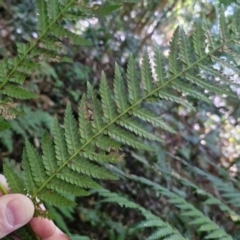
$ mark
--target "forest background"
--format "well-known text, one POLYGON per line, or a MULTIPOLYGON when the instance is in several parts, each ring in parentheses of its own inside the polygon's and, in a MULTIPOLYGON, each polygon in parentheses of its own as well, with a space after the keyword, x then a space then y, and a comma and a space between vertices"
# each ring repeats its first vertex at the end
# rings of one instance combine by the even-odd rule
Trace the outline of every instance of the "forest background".
MULTIPOLYGON (((120 181, 103 181, 101 185, 113 192, 125 197, 151 211, 175 228, 185 237, 191 239, 204 239, 204 234, 189 224, 189 219, 185 216, 164 197, 156 191, 148 186, 133 180, 130 176, 141 176, 163 186, 191 203, 223 228, 236 239, 240 239, 239 221, 232 216, 230 221, 226 220, 229 216, 224 215, 213 202, 205 202, 207 193, 232 206, 233 210, 237 212, 240 205, 240 200, 236 201, 240 194, 239 180, 240 140, 240 108, 239 99, 229 98, 217 95, 211 97, 212 105, 196 101, 194 105, 197 111, 191 111, 173 102, 163 101, 152 106, 153 110, 169 124, 179 134, 173 134, 149 127, 149 131, 159 134, 163 137, 164 143, 149 143, 156 149, 154 153, 135 151, 128 147, 123 147, 124 159, 115 166, 111 166, 111 170, 120 177, 120 181), (228 196, 226 192, 222 195, 219 186, 234 187, 234 194, 228 196)), ((218 18, 219 8, 223 3, 226 17, 230 18, 236 10, 240 3, 236 1, 168 1, 150 0, 136 2, 130 1, 119 6, 113 1, 102 1, 112 7, 106 8, 95 17, 86 18, 68 26, 72 30, 92 42, 92 46, 86 47, 77 47, 66 41, 67 51, 67 57, 71 59, 72 63, 41 62, 41 67, 29 77, 25 87, 37 93, 39 97, 33 100, 19 102, 18 108, 23 114, 19 117, 10 121, 12 129, 3 131, 0 136, 0 164, 6 163, 18 171, 21 167, 21 156, 25 138, 31 141, 38 148, 45 129, 51 132, 54 117, 62 120, 67 102, 70 101, 76 114, 81 95, 86 92, 87 80, 98 90, 101 74, 104 70, 108 79, 114 79, 114 63, 118 63, 122 70, 126 70, 130 52, 139 61, 146 50, 152 53, 155 42, 160 45, 161 50, 167 55, 169 42, 177 26, 181 25, 187 34, 191 35, 194 19, 206 17, 212 27, 211 31, 213 35, 218 31, 218 18)), ((137 228, 143 219, 141 212, 118 205, 117 201, 110 204, 97 194, 93 194, 89 197, 78 199, 78 207, 57 209, 50 207, 51 211, 55 213, 57 225, 64 231, 87 236, 91 239, 146 239, 151 235, 153 240, 162 238, 153 238, 154 226, 146 229, 137 228)), ((0 58, 16 56, 16 42, 25 42, 36 37, 35 1, 23 0, 14 0, 0 1, 0 58)), ((224 69, 226 75, 231 75, 228 69, 224 69)), ((91 4, 102 4, 102 2, 92 1, 91 4)), ((240 96, 240 90, 236 88, 236 94, 240 96)))

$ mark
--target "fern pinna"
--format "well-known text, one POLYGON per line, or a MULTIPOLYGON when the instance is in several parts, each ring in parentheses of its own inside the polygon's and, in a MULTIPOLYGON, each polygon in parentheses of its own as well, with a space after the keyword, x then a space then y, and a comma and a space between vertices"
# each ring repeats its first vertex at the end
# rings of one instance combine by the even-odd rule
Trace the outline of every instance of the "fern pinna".
MULTIPOLYGON (((187 37, 181 26, 177 28, 170 43, 170 52, 167 59, 156 45, 153 58, 146 52, 143 57, 141 67, 141 78, 137 74, 136 67, 132 56, 130 56, 126 73, 122 75, 118 64, 116 64, 113 91, 109 87, 105 74, 101 76, 99 97, 89 82, 87 93, 83 94, 79 104, 78 123, 75 119, 70 104, 67 105, 63 126, 56 119, 53 126, 53 138, 46 132, 43 138, 41 146, 42 152, 40 153, 34 148, 30 142, 26 142, 22 158, 22 181, 8 166, 4 165, 4 172, 12 193, 22 193, 28 195, 35 204, 35 216, 48 217, 48 213, 40 208, 40 203, 45 202, 58 207, 76 205, 67 195, 84 196, 89 194, 88 189, 97 189, 102 187, 93 179, 117 179, 116 175, 105 169, 104 164, 117 162, 123 158, 120 146, 124 145, 143 150, 154 150, 146 144, 148 140, 163 141, 160 136, 156 136, 146 130, 140 122, 145 121, 155 126, 174 133, 174 129, 167 125, 164 120, 157 116, 145 107, 149 103, 165 100, 176 102, 190 109, 195 109, 187 97, 190 96, 202 101, 210 102, 208 97, 209 93, 231 95, 230 80, 221 72, 212 67, 216 63, 231 69, 239 75, 239 69, 233 64, 222 60, 223 55, 227 58, 229 54, 234 57, 238 56, 237 47, 239 43, 240 29, 240 21, 238 12, 229 29, 225 21, 223 9, 221 9, 219 20, 219 26, 221 37, 219 42, 215 42, 207 29, 207 25, 196 22, 192 38, 187 37), (215 81, 208 81, 210 75, 215 81)), ((50 61, 60 49, 57 43, 52 39, 68 36, 73 42, 88 45, 83 39, 58 25, 58 21, 64 17, 71 18, 81 15, 81 6, 74 5, 74 1, 61 0, 57 1, 51 1, 37 0, 39 37, 32 43, 18 45, 18 56, 10 60, 2 60, 1 65, 1 80, 0 88, 2 94, 15 98, 27 99, 33 97, 33 94, 16 86, 23 83, 25 79, 39 64, 33 60, 45 57, 50 61)), ((38 238, 26 227, 16 233, 26 239, 38 238)), ((0 185, 0 190, 6 194, 5 190, 0 185)))

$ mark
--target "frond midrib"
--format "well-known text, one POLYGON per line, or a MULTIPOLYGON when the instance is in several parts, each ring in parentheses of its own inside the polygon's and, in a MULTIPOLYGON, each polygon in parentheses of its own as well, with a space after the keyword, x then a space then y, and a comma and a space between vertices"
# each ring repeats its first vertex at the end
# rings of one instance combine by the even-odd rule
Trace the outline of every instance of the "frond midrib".
POLYGON ((156 93, 163 88, 167 86, 173 81, 192 68, 209 56, 213 55, 213 53, 222 48, 230 42, 235 40, 233 39, 235 38, 231 38, 219 45, 214 49, 210 51, 205 55, 194 62, 189 66, 184 69, 176 75, 168 80, 163 84, 155 89, 151 92, 147 94, 143 97, 130 106, 112 120, 96 133, 85 143, 80 147, 58 168, 53 175, 49 177, 35 193, 33 193, 31 199, 35 199, 37 196, 56 175, 73 159, 89 144, 102 133, 113 124, 117 122, 118 120, 119 119, 144 101, 156 93))
POLYGON ((14 67, 10 72, 8 75, 0 85, 0 89, 2 89, 7 83, 13 74, 17 71, 18 67, 22 64, 31 51, 35 48, 38 43, 39 42, 47 35, 50 30, 68 9, 75 1, 76 0, 71 0, 63 9, 53 21, 48 26, 45 30, 33 43, 27 50, 23 56, 20 59, 14 67))

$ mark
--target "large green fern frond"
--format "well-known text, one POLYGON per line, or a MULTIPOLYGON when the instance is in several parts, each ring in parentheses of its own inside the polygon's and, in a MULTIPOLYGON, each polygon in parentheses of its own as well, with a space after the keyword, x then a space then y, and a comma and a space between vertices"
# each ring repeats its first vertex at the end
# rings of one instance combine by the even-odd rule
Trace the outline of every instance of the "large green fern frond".
MULTIPOLYGON (((103 72, 100 87, 100 100, 96 96, 92 86, 88 83, 88 92, 82 96, 79 106, 79 124, 75 118, 69 103, 66 109, 63 126, 56 120, 53 127, 53 141, 47 133, 42 140, 42 155, 27 141, 23 156, 23 177, 24 183, 20 190, 21 192, 26 191, 39 210, 39 204, 43 201, 56 206, 67 206, 76 204, 67 198, 65 192, 70 193, 76 196, 87 195, 86 188, 102 188, 94 179, 116 179, 116 177, 106 170, 102 162, 115 162, 122 158, 120 146, 124 145, 141 150, 155 150, 148 146, 149 139, 162 141, 160 137, 156 137, 142 128, 141 120, 168 131, 175 132, 165 122, 145 107, 152 102, 162 101, 166 100, 179 103, 187 108, 193 108, 191 103, 186 99, 186 94, 197 99, 206 99, 206 93, 233 95, 229 88, 229 83, 222 81, 209 81, 202 71, 202 65, 212 69, 214 63, 221 62, 221 58, 224 54, 224 48, 233 45, 238 39, 237 32, 230 33, 227 39, 223 38, 219 44, 212 44, 209 52, 206 45, 201 49, 202 40, 194 37, 194 45, 179 26, 175 32, 170 44, 170 53, 168 59, 163 58, 159 50, 155 49, 154 67, 150 66, 151 57, 146 53, 142 60, 141 71, 141 81, 136 72, 133 58, 130 57, 127 69, 127 82, 116 63, 115 77, 112 91, 103 72)), ((45 11, 49 7, 49 21, 45 22, 41 19, 40 29, 42 33, 38 39, 43 40, 47 32, 71 5, 73 1, 67 2, 61 10, 55 9, 52 5, 47 7, 48 1, 39 2, 44 4, 38 7, 45 11)), ((28 57, 38 42, 36 42, 23 52, 23 57, 16 61, 12 71, 5 78, 1 85, 5 86, 14 74, 18 72, 19 67, 28 57)), ((200 217, 201 214, 182 200, 175 202, 175 195, 169 194, 161 189, 176 204, 183 208, 187 207, 189 216, 193 213, 200 217)), ((13 187, 18 185, 15 181, 19 181, 9 169, 5 168, 7 179, 13 187)), ((221 230, 208 219, 204 219, 206 224, 210 223, 212 233, 220 234, 221 230)), ((59 37, 62 31, 65 37, 65 30, 56 29, 52 34, 59 37)), ((205 30, 198 23, 195 31, 205 30)), ((36 215, 41 215, 43 211, 37 211, 36 215)), ((12 192, 19 192, 14 187, 12 192)), ((205 231, 205 224, 200 230, 205 231)), ((235 71, 234 64, 231 69, 235 71)), ((198 36, 199 32, 193 35, 198 36)), ((228 64, 229 69, 232 64, 228 64)))

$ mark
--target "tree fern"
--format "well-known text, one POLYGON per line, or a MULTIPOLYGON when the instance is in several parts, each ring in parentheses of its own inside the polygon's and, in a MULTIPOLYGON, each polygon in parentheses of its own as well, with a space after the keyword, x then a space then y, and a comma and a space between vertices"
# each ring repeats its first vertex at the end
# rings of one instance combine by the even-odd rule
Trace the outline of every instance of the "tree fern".
MULTIPOLYGON (((19 180, 11 169, 4 167, 4 171, 12 192, 26 193, 34 203, 36 208, 35 215, 46 217, 48 213, 40 209, 39 205, 44 201, 52 205, 62 207, 76 204, 70 198, 66 197, 66 193, 76 196, 84 196, 88 194, 86 189, 102 189, 95 179, 116 179, 116 177, 105 168, 102 162, 118 162, 122 157, 120 145, 126 145, 136 149, 154 151, 148 144, 148 140, 163 140, 144 130, 139 120, 148 122, 167 131, 174 132, 174 130, 145 107, 149 102, 166 100, 178 103, 189 109, 193 109, 191 102, 181 96, 187 94, 198 99, 207 100, 205 91, 215 94, 223 94, 234 96, 229 89, 229 82, 207 81, 201 71, 201 66, 212 67, 215 62, 222 62, 221 58, 224 54, 223 49, 234 44, 238 38, 238 31, 226 34, 226 30, 221 28, 222 36, 220 43, 214 45, 210 40, 210 36, 206 29, 207 42, 203 49, 199 46, 203 45, 202 38, 198 39, 199 31, 204 31, 205 27, 198 24, 195 31, 193 45, 181 27, 177 28, 170 43, 170 53, 168 59, 162 58, 163 54, 156 47, 154 54, 154 67, 150 65, 151 58, 146 52, 143 58, 141 66, 141 81, 136 72, 133 57, 130 57, 126 74, 127 82, 116 63, 114 82, 112 91, 103 72, 100 84, 100 103, 92 86, 88 83, 88 90, 79 103, 78 124, 73 114, 70 104, 66 108, 63 126, 55 120, 53 126, 53 140, 47 132, 44 136, 41 145, 42 153, 35 149, 31 143, 27 141, 23 153, 23 184, 18 184, 19 180), (209 44, 211 45, 208 52, 206 49, 209 44), (169 69, 165 70, 165 63, 169 69)), ((8 61, 4 60, 1 64, 1 85, 2 93, 11 97, 24 98, 32 97, 31 93, 20 90, 14 84, 23 82, 24 78, 38 66, 34 61, 35 57, 47 56, 48 60, 52 58, 54 49, 49 50, 48 44, 52 43, 52 36, 59 38, 69 37, 75 44, 88 45, 89 42, 61 27, 57 22, 64 17, 80 11, 78 7, 73 5, 74 1, 50 1, 38 0, 38 23, 39 37, 32 43, 25 45, 18 45, 18 56, 8 61)), ((208 238, 233 239, 208 218, 183 199, 163 188, 144 179, 135 177, 134 179, 154 187, 169 198, 171 202, 184 211, 186 216, 194 218, 194 223, 200 226, 199 231, 208 232, 208 238)), ((149 239, 153 239, 170 234, 167 229, 162 229, 149 239)), ((236 67, 226 61, 226 66, 234 71, 236 67)), ((220 27, 224 26, 224 17, 222 13, 220 27)), ((174 234, 168 239, 177 239, 174 234)), ((85 6, 81 6, 83 11, 85 6)))

